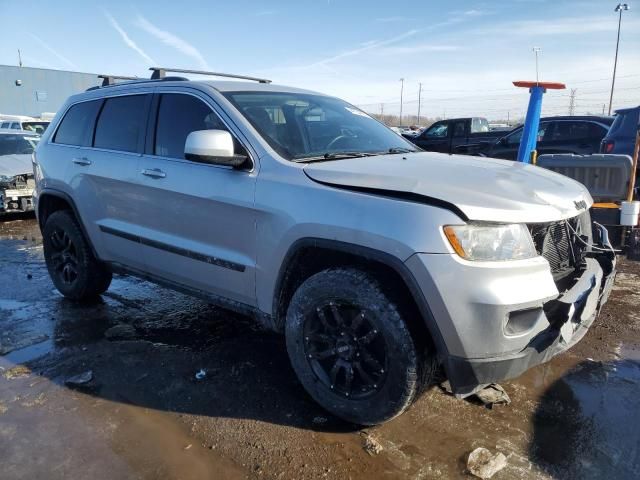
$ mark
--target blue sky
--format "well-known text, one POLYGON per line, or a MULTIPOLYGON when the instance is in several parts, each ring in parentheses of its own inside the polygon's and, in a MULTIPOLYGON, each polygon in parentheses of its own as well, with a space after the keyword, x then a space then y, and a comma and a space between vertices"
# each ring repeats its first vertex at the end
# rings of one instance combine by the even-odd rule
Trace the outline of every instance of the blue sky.
MULTIPOLYGON (((598 0, 589 1, 533 0, 524 1, 388 2, 351 0, 193 1, 170 2, 10 1, 0 0, 1 64, 17 64, 17 48, 21 49, 25 66, 144 76, 151 64, 259 75, 272 78, 275 82, 308 88, 339 96, 370 111, 395 113, 399 110, 400 78, 405 78, 404 112, 416 113, 418 82, 423 82, 423 114, 430 116, 484 115, 490 118, 519 117, 526 107, 527 93, 512 86, 511 80, 536 78, 532 46, 541 47, 540 66, 542 80, 562 81, 576 90, 576 113, 599 112, 608 99, 617 25, 616 1, 598 0)), ((615 106, 640 104, 640 5, 624 14, 615 106)), ((547 94, 544 105, 545 114, 560 114, 568 111, 569 90, 547 94)))

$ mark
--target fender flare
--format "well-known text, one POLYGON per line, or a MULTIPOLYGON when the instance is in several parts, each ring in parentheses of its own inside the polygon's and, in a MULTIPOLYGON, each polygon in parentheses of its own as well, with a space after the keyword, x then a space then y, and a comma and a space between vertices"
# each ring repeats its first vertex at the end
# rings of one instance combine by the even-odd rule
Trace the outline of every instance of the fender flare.
POLYGON ((71 196, 64 192, 56 189, 48 188, 44 188, 39 192, 38 197, 36 213, 38 222, 41 231, 41 233, 44 227, 41 213, 42 203, 42 198, 47 196, 56 197, 66 202, 70 207, 86 240, 89 245, 94 256, 97 260, 99 258, 85 227, 84 223, 80 215, 76 205, 71 196))
POLYGON ((301 249, 312 247, 327 249, 358 256, 366 260, 372 260, 384 265, 397 273, 409 290, 409 294, 415 303, 422 318, 424 324, 431 336, 437 350, 438 357, 446 364, 445 359, 449 357, 449 353, 439 327, 424 295, 412 273, 402 260, 388 253, 368 247, 341 241, 321 238, 308 237, 299 239, 290 246, 282 261, 275 284, 273 295, 272 315, 276 324, 279 311, 280 293, 292 260, 301 249))

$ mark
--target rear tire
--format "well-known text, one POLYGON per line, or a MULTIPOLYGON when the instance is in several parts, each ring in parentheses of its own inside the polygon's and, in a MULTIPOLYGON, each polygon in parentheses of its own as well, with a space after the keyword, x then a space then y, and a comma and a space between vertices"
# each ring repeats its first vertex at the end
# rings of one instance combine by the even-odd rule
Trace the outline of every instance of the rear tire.
POLYGON ((287 348, 292 365, 303 386, 316 402, 336 416, 352 423, 363 425, 375 425, 396 417, 409 407, 420 389, 422 381, 431 381, 423 375, 421 355, 399 310, 372 275, 356 269, 328 269, 309 277, 295 292, 288 308, 285 329, 287 348))
POLYGON ((76 220, 75 216, 68 210, 61 210, 52 213, 48 218, 43 229, 43 244, 45 261, 51 278, 56 288, 67 298, 79 301, 94 298, 107 290, 112 280, 112 275, 105 264, 96 259, 76 220))

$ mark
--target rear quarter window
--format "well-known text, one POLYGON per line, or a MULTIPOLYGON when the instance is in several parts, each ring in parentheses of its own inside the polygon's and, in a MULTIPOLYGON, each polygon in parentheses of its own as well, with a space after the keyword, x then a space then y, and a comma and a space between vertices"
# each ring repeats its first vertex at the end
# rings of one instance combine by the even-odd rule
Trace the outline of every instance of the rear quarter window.
POLYGON ((145 130, 146 110, 148 95, 144 94, 107 98, 103 106, 96 125, 94 147, 129 152, 137 152, 145 130))
POLYGON ((56 132, 53 142, 61 144, 79 146, 89 146, 91 142, 91 135, 97 114, 102 100, 95 100, 80 103, 73 105, 67 112, 61 122, 56 132))

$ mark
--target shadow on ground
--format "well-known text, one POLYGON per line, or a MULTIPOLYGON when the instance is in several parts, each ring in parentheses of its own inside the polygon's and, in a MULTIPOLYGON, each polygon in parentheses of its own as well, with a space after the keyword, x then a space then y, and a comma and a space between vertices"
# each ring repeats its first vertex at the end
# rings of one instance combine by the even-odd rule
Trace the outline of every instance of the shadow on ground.
POLYGON ((636 478, 640 469, 640 410, 638 406, 640 399, 640 362, 635 360, 621 360, 607 363, 592 361, 582 362, 550 386, 542 396, 533 417, 533 437, 530 447, 530 457, 556 478, 571 479, 619 479, 636 478))

